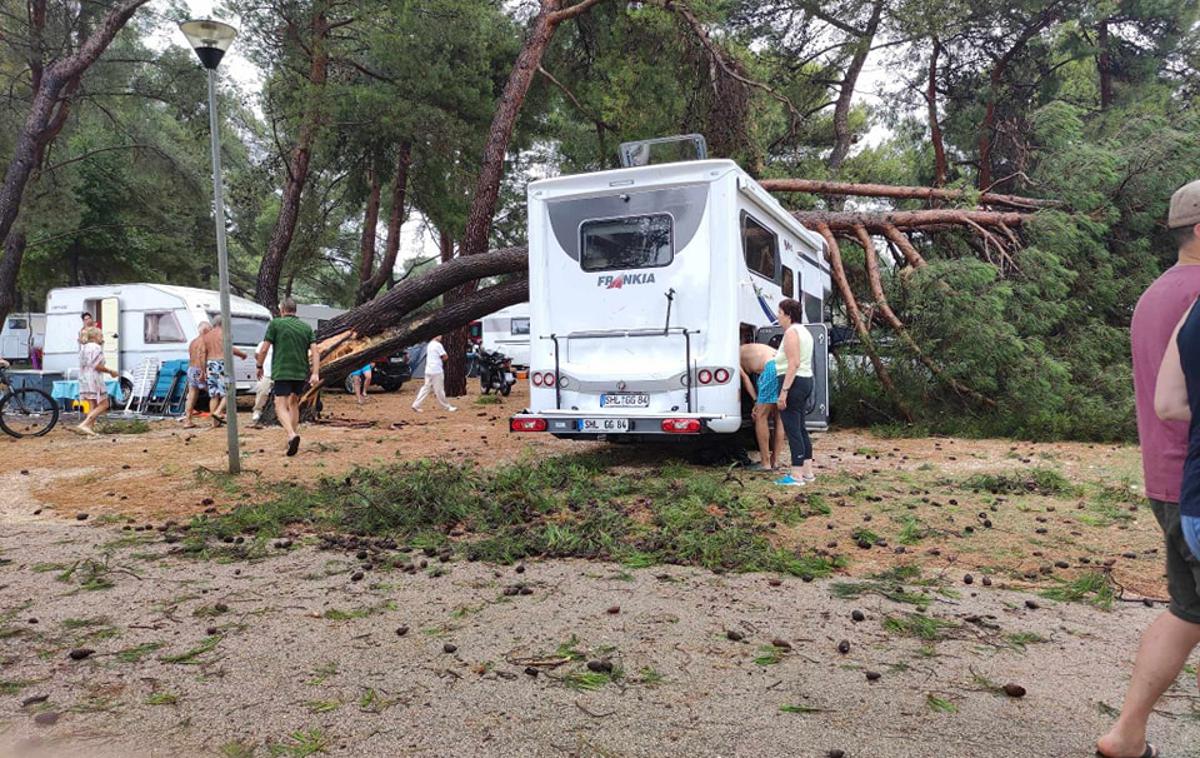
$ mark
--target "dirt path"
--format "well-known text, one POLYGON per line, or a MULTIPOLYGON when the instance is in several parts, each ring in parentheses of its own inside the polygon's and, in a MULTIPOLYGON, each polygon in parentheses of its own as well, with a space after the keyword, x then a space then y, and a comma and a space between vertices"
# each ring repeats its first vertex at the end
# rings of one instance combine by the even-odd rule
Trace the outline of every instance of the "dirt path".
MULTIPOLYGON (((923 616, 941 621, 930 640, 895 631, 915 609, 871 594, 853 600, 835 599, 831 582, 749 575, 723 576, 685 568, 624 570, 617 566, 576 561, 533 562, 524 570, 452 562, 443 574, 372 570, 354 582, 355 555, 298 547, 258 563, 199 563, 169 556, 162 541, 139 543, 108 527, 44 522, 9 525, 1 541, 0 604, 5 608, 0 693, 0 754, 57 756, 304 755, 320 746, 328 755, 617 756, 821 756, 836 748, 851 756, 1084 756, 1120 699, 1137 636, 1156 612, 1137 605, 1106 613, 1084 605, 1043 601, 1035 611, 1024 606, 1028 595, 992 589, 933 599, 923 616), (588 677, 587 660, 610 659, 618 675, 588 677), (1029 690, 1016 700, 988 688, 1012 682, 1029 690), (65 568, 87 559, 103 561, 59 580, 65 568), (531 658, 547 664, 577 656, 530 676, 531 658), (73 662, 69 649, 94 648, 91 657, 73 662), (503 589, 520 585, 532 592, 508 597, 503 589)), ((1184 676, 1151 726, 1166 755, 1189 756, 1200 738, 1194 683, 1184 676)))

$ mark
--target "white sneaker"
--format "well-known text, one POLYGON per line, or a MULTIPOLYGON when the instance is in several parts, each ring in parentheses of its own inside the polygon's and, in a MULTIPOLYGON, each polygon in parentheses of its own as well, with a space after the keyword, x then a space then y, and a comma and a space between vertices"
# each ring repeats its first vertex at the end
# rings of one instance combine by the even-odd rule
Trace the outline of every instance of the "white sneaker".
POLYGON ((446 408, 447 412, 455 412, 458 410, 456 406, 450 406, 446 408))
POLYGON ((412 410, 415 412, 420 413, 422 412, 422 409, 416 406, 412 406, 412 410))

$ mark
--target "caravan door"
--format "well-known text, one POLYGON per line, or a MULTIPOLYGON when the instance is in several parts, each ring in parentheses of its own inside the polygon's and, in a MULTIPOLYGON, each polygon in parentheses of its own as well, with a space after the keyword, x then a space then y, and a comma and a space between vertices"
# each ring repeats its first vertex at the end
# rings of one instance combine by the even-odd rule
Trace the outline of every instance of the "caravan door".
POLYGON ((110 297, 101 300, 99 311, 101 328, 104 340, 103 344, 105 363, 107 367, 117 371, 121 371, 120 360, 120 310, 118 298, 110 297))
MULTIPOLYGON (((812 363, 813 373, 813 394, 809 397, 805 411, 806 426, 811 430, 823 430, 828 427, 830 411, 828 378, 829 354, 828 325, 823 323, 810 323, 804 325, 813 337, 814 351, 812 363)), ((779 349, 783 339, 783 328, 776 326, 758 328, 754 341, 779 349)))
POLYGON ((26 314, 15 314, 8 317, 0 333, 0 358, 11 361, 23 361, 28 359, 31 340, 31 322, 26 314))

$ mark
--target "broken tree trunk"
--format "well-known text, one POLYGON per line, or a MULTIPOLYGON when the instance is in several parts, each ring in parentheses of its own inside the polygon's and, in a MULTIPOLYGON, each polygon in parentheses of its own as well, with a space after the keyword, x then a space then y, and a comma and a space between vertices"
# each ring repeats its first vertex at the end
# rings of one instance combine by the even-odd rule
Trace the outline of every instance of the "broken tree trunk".
POLYGON ((792 214, 800 222, 811 228, 824 224, 837 233, 853 234, 855 226, 862 225, 872 232, 881 232, 889 225, 905 230, 942 227, 998 227, 1002 224, 1010 226, 1018 226, 1031 218, 1031 214, 1014 211, 994 211, 939 209, 927 209, 912 211, 861 212, 798 211, 792 214))
POLYGON ((837 241, 828 225, 821 222, 815 227, 827 243, 827 254, 830 263, 832 278, 841 295, 851 322, 857 333, 882 385, 896 403, 898 408, 907 421, 911 422, 913 418, 912 414, 900 401, 894 384, 876 349, 846 274, 837 241))
POLYGON ((995 193, 979 193, 953 189, 861 183, 854 183, 788 178, 764 179, 759 182, 766 190, 776 192, 798 192, 825 195, 840 195, 924 200, 929 202, 940 201, 972 201, 984 206, 1000 206, 1029 210, 1062 207, 1061 201, 995 193))
MULTIPOLYGON (((438 335, 469 323, 499 309, 527 301, 529 297, 528 280, 522 278, 476 291, 470 299, 457 301, 433 312, 404 317, 382 330, 367 337, 346 339, 339 335, 325 340, 319 345, 324 356, 320 372, 321 384, 306 393, 303 402, 307 403, 322 386, 341 381, 350 372, 370 361, 391 355, 409 346, 427 341, 438 335)), ((489 255, 474 256, 475 260, 485 258, 489 255)))
POLYGON ((965 395, 984 405, 996 407, 995 401, 970 388, 959 383, 929 358, 912 337, 903 323, 891 308, 884 292, 876 250, 870 235, 864 226, 855 227, 855 235, 859 245, 863 248, 869 285, 876 303, 887 322, 926 368, 960 395, 965 395))

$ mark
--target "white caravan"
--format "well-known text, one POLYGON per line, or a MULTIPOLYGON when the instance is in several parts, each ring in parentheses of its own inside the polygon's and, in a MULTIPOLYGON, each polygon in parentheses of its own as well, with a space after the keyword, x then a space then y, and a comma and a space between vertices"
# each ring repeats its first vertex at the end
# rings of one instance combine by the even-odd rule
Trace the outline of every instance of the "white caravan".
MULTIPOLYGON (((188 358, 188 343, 197 336, 200 321, 209 321, 220 312, 219 294, 215 291, 169 285, 139 283, 119 285, 101 285, 53 289, 48 293, 46 306, 47 326, 44 365, 46 370, 73 374, 78 368, 78 334, 81 327, 81 313, 92 313, 103 333, 106 365, 117 369, 127 381, 145 358, 157 358, 164 361, 188 358)), ((234 295, 231 299, 231 332, 234 344, 249 354, 247 359, 235 358, 235 374, 238 392, 251 392, 257 380, 253 353, 263 336, 271 316, 266 307, 234 295)))
POLYGON ((785 296, 801 300, 816 343, 814 396, 807 415, 810 428, 827 424, 827 326, 821 322, 830 281, 823 238, 804 227, 731 160, 702 160, 639 166, 532 182, 528 189, 528 224, 531 352, 530 407, 510 420, 514 432, 546 432, 562 437, 584 439, 608 436, 661 439, 667 434, 737 433, 749 419, 739 380, 739 349, 742 341, 778 341, 777 305, 785 296))
POLYGON ((34 350, 44 347, 46 324, 45 314, 37 313, 9 313, 0 330, 0 358, 10 361, 29 361, 34 350))
POLYGON ((526 368, 530 365, 530 304, 524 303, 505 308, 481 319, 481 346, 490 352, 499 352, 510 358, 515 367, 526 368))

